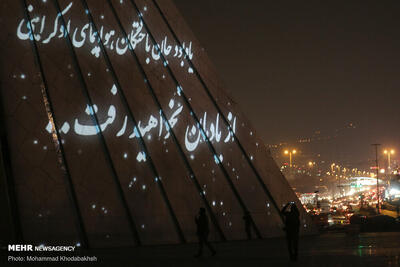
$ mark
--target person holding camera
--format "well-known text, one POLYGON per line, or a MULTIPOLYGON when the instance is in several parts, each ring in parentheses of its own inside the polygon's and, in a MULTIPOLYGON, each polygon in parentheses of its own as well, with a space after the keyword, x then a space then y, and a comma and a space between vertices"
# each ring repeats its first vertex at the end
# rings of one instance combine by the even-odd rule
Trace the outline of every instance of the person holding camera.
POLYGON ((211 245, 208 241, 209 230, 208 219, 205 208, 200 208, 199 212, 199 216, 195 217, 195 222, 197 226, 197 234, 199 242, 199 246, 198 253, 194 256, 197 257, 201 257, 203 253, 203 246, 206 245, 210 251, 212 256, 216 255, 216 251, 211 245))
POLYGON ((286 235, 290 260, 295 261, 297 260, 298 254, 298 250, 299 230, 300 226, 299 211, 295 203, 293 202, 289 202, 282 208, 281 212, 284 219, 284 223, 285 225, 284 229, 286 233, 286 235), (290 210, 287 209, 290 207, 290 210))

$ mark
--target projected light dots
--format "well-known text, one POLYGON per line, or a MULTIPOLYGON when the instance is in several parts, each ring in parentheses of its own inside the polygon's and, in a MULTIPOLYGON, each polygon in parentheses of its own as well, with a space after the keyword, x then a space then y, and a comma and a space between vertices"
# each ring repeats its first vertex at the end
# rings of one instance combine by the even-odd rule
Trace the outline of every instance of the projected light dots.
POLYGON ((128 187, 130 188, 133 187, 134 184, 136 183, 137 179, 136 177, 133 177, 129 183, 128 187))
POLYGON ((108 210, 103 206, 101 209, 104 214, 108 214, 108 210))
MULTIPOLYGON (((110 212, 109 211, 105 206, 103 206, 99 209, 101 210, 97 210, 100 212, 104 215, 106 215, 110 212)), ((92 211, 93 210, 96 210, 97 206, 97 205, 93 203, 91 206, 92 211)))
MULTIPOLYGON (((33 35, 36 41, 41 41, 44 45, 56 38, 65 38, 66 34, 65 30, 72 35, 72 42, 74 47, 79 48, 86 43, 95 45, 91 51, 94 56, 99 57, 101 51, 96 39, 100 37, 107 49, 115 51, 119 55, 124 55, 128 49, 134 50, 140 42, 145 42, 144 49, 149 55, 146 59, 146 63, 160 60, 160 54, 177 58, 182 58, 180 65, 182 68, 188 65, 183 60, 185 52, 190 61, 193 57, 192 46, 191 42, 187 44, 183 43, 182 46, 170 44, 166 36, 160 44, 151 44, 148 34, 143 32, 143 25, 142 21, 131 22, 132 27, 127 39, 122 37, 118 37, 115 30, 105 31, 103 26, 100 27, 100 31, 97 33, 89 23, 80 28, 70 29, 71 21, 66 22, 67 28, 65 29, 61 24, 59 14, 54 20, 53 25, 47 25, 45 20, 46 16, 36 17, 31 20, 32 30, 23 18, 17 27, 17 37, 22 40, 32 39, 33 35), (47 36, 42 36, 44 27, 50 27, 55 30, 47 36)), ((226 119, 233 125, 226 127, 222 127, 226 132, 225 135, 221 129, 219 120, 220 114, 217 114, 215 121, 207 121, 207 111, 201 116, 200 123, 204 131, 200 129, 199 124, 191 125, 187 125, 185 136, 185 146, 188 151, 192 152, 196 150, 200 143, 205 142, 207 138, 212 142, 234 142, 233 136, 236 131, 236 119, 230 111, 226 119)), ((101 131, 105 131, 115 122, 117 114, 116 108, 112 105, 109 105, 106 119, 98 125, 88 125, 82 124, 76 117, 72 128, 67 121, 61 126, 60 132, 66 134, 72 129, 72 132, 78 135, 89 136, 98 134, 101 131)), ((128 138, 137 138, 146 136, 148 141, 152 141, 152 136, 151 131, 158 130, 158 137, 162 137, 167 140, 170 136, 170 130, 168 125, 161 115, 158 117, 151 115, 146 123, 139 121, 137 126, 133 127, 133 131, 128 138)), ((179 116, 183 109, 183 106, 172 98, 167 106, 174 112, 168 121, 172 129, 178 122, 179 116)), ((115 137, 120 137, 124 135, 128 129, 127 124, 127 116, 124 116, 123 124, 115 137)), ((87 106, 85 112, 90 116, 94 116, 98 111, 97 105, 87 106)), ((146 154, 143 152, 139 152, 136 157, 137 162, 146 162, 146 154)), ((220 165, 224 160, 224 155, 214 155, 215 162, 220 165)), ((72 2, 62 10, 61 14, 64 15, 72 9, 72 2)), ((111 90, 112 95, 117 95, 117 89, 114 84, 111 90)), ((183 91, 182 87, 178 85, 176 94, 181 95, 183 91)), ((122 155, 124 159, 128 159, 128 153, 125 151, 122 155)), ((26 79, 26 74, 20 74, 20 79, 26 79)), ((188 67, 188 73, 194 73, 192 68, 188 67)), ((51 125, 45 129, 51 134, 51 125)), ((30 5, 28 9, 31 13, 34 7, 30 5)), ((163 61, 164 66, 168 66, 168 60, 163 61)), ((190 157, 193 161, 196 157, 191 153, 190 157)), ((92 73, 88 71, 87 76, 91 77, 92 73)), ((162 74, 161 78, 165 79, 166 75, 162 74)), ((147 11, 146 5, 142 11, 147 11)), ((104 19, 103 13, 99 18, 104 19)), ((67 69, 71 69, 70 63, 67 69)), ((168 148, 164 150, 168 154, 168 148)), ((73 77, 72 72, 69 76, 73 77)), ((145 190, 145 184, 142 188, 145 190)), ((189 97, 189 101, 193 100, 189 97)), ((253 156, 249 157, 253 160, 253 156)))
MULTIPOLYGON (((82 135, 88 136, 97 134, 101 131, 111 130, 116 129, 116 138, 122 137, 133 138, 142 138, 150 142, 157 140, 157 134, 165 144, 164 139, 170 138, 170 130, 175 127, 183 119, 181 115, 184 108, 177 98, 171 98, 166 103, 166 107, 171 115, 168 121, 170 125, 171 129, 168 129, 168 125, 163 116, 154 114, 138 122, 138 125, 129 127, 128 118, 112 105, 105 107, 99 103, 84 107, 84 115, 93 116, 105 111, 105 116, 99 118, 99 125, 94 125, 90 123, 84 124, 85 121, 81 117, 73 118, 72 122, 65 122, 60 129, 60 133, 82 135), (117 122, 121 122, 119 126, 111 128, 117 122), (117 116, 120 116, 120 120, 117 120, 117 116)), ((185 146, 187 150, 193 152, 189 154, 190 159, 195 160, 197 155, 195 152, 199 145, 207 139, 214 143, 222 142, 226 143, 235 141, 233 136, 236 131, 236 118, 230 111, 227 115, 227 119, 232 126, 227 126, 219 121, 221 114, 216 115, 205 112, 200 117, 199 124, 195 123, 192 125, 179 125, 179 127, 186 127, 185 140, 185 146)), ((145 184, 134 176, 125 186, 139 190, 146 194, 151 183, 145 184)), ((134 154, 122 151, 120 155, 125 159, 130 159, 135 160, 135 155, 138 162, 146 162, 147 158, 144 150, 134 154)), ((153 49, 159 53, 170 46, 166 37, 161 45, 150 45, 149 56, 147 57, 150 61, 157 60, 151 53, 153 49)), ((214 155, 215 163, 220 164, 225 163, 229 166, 229 155, 218 153, 214 155)), ((104 206, 93 204, 87 208, 109 215, 110 211, 104 206)), ((229 203, 217 199, 212 201, 212 206, 218 209, 226 209, 229 203)), ((114 41, 114 50, 116 50, 116 36, 114 31, 109 37, 108 49, 110 49, 112 41, 114 41)), ((119 93, 115 84, 110 89, 110 93, 114 96, 119 93)), ((26 74, 22 74, 16 73, 16 77, 22 80, 26 79, 26 74)), ((204 184, 200 194, 207 195, 207 185, 204 184)), ((40 20, 32 32, 39 35, 38 27, 40 26, 40 20)), ((178 95, 182 95, 183 91, 182 87, 178 86, 176 91, 178 95)), ((225 220, 229 220, 229 213, 225 211, 221 211, 220 215, 228 216, 225 220)), ((96 77, 96 73, 92 72, 87 72, 87 77, 96 77)), ((166 74, 160 74, 157 79, 166 79, 166 74)), ((88 34, 92 29, 89 27, 84 30, 84 34, 88 34)), ((182 59, 180 67, 188 67, 182 59)), ((158 183, 160 178, 154 176, 154 182, 158 183)), ((171 47, 170 56, 174 53, 174 46, 171 47)), ((139 224, 142 229, 146 229, 145 224, 139 224)), ((87 35, 87 44, 90 40, 90 35, 87 35)), ((124 42, 129 44, 130 40, 123 39, 124 42)), ((37 145, 38 141, 34 139, 33 144, 37 145)), ((143 40, 147 41, 148 36, 146 35, 143 40)), ((122 40, 120 39, 120 48, 122 48, 122 40)), ((212 182, 216 181, 215 177, 212 177, 212 182)), ((212 187, 211 179, 208 186, 212 187)), ((104 14, 99 17, 104 20, 104 14)), ((57 38, 57 36, 52 36, 49 41, 53 38, 57 38)), ((214 168, 210 173, 215 174, 214 168)), ((250 159, 253 160, 253 156, 249 155, 250 159)), ((192 102, 192 97, 187 99, 192 102)), ((79 36, 79 28, 76 35, 79 36)), ((168 65, 167 60, 163 64, 168 65)), ((165 153, 170 152, 166 148, 165 153)), ((235 167, 231 170, 235 173, 235 167)), ((195 178, 191 174, 189 178, 195 178)), ((229 222, 229 228, 233 222, 229 222)), ((72 68, 69 63, 68 69, 72 68)), ((48 148, 44 145, 43 150, 48 148)), ((211 196, 215 194, 208 192, 211 196)), ((183 51, 178 51, 178 55, 183 51)), ((254 135, 251 131, 249 135, 254 135)), ((77 153, 82 153, 81 149, 77 153)), ((207 167, 204 163, 202 167, 207 167)), ((146 6, 143 11, 147 10, 146 6)), ((26 25, 22 25, 24 29, 26 25)), ((103 36, 107 33, 103 32, 103 36)), ((269 202, 267 206, 269 209, 269 202)))
POLYGON ((115 84, 114 83, 110 91, 113 95, 116 95, 117 93, 117 88, 115 84))

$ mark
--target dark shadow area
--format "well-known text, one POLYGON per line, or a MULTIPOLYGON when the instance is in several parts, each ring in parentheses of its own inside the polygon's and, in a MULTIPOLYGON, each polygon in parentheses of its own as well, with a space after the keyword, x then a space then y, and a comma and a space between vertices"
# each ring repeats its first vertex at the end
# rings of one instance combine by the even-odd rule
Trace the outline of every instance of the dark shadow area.
MULTIPOLYGON (((83 250, 76 253, 54 253, 54 256, 61 255, 70 257, 74 255, 79 256, 93 256, 97 257, 97 262, 86 262, 86 266, 172 266, 176 267, 183 266, 303 266, 394 266, 399 266, 400 252, 399 242, 400 238, 400 233, 363 233, 353 236, 348 236, 343 233, 331 233, 319 235, 301 237, 299 241, 300 245, 298 262, 290 262, 287 255, 285 238, 275 238, 260 240, 225 242, 213 244, 218 252, 215 257, 207 256, 200 258, 194 258, 193 254, 198 244, 155 246, 148 246, 132 248, 123 248, 83 250)), ((47 262, 9 264, 9 266, 47 266, 51 265, 58 266, 61 262, 55 262, 51 264, 47 262)), ((2 249, 1 254, 1 267, 6 262, 8 253, 2 249)), ((30 255, 50 257, 51 253, 27 253, 30 255)), ((77 266, 77 262, 62 262, 67 266, 77 266)), ((24 254, 15 252, 9 255, 20 256, 24 254)))

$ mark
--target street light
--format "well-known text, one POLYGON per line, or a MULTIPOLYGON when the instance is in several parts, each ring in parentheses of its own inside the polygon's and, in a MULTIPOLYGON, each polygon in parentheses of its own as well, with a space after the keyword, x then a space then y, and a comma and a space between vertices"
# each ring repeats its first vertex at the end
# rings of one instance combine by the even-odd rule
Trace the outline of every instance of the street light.
POLYGON ((377 213, 380 214, 380 201, 379 184, 379 178, 378 180, 379 175, 379 171, 378 156, 378 146, 380 146, 380 144, 373 144, 371 145, 375 147, 375 164, 376 172, 377 186, 376 190, 377 194, 377 213))
POLYGON ((335 163, 332 163, 331 166, 331 172, 334 173, 334 171, 335 163))
POLYGON ((395 153, 394 149, 390 149, 390 150, 385 149, 384 152, 384 154, 387 154, 388 158, 388 171, 391 167, 390 166, 390 156, 394 154, 395 153))
POLYGON ((289 166, 292 167, 292 153, 293 155, 296 154, 297 151, 294 149, 293 150, 289 151, 291 150, 285 150, 284 153, 285 155, 289 155, 289 158, 290 162, 289 166))

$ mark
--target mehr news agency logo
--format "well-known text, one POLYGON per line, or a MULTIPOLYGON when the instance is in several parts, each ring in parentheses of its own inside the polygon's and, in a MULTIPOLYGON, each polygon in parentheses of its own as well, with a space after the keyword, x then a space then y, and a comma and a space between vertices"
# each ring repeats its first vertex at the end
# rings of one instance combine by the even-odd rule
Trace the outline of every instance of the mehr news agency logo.
MULTIPOLYGON (((8 255, 8 261, 11 262, 36 261, 78 261, 82 262, 97 261, 97 256, 61 256, 63 255, 46 257, 42 256, 14 256, 8 255)), ((77 246, 50 246, 40 245, 36 246, 28 244, 8 244, 8 252, 75 252, 77 246)))
POLYGON ((16 244, 10 245, 9 243, 8 247, 8 251, 21 251, 19 252, 26 251, 68 251, 72 252, 75 251, 75 246, 50 246, 38 245, 40 246, 26 245, 16 244))

